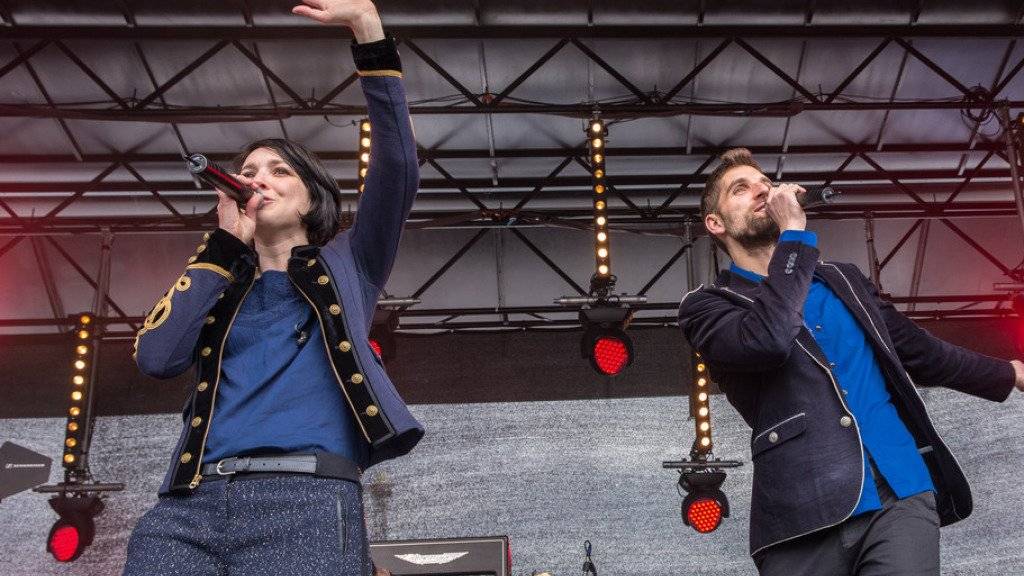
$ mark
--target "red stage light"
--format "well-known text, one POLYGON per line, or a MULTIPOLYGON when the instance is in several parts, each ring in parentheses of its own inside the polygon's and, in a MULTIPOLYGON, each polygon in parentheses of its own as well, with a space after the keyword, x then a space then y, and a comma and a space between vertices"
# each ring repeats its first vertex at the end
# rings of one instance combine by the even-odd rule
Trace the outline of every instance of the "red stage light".
POLYGON ((717 500, 709 498, 699 498, 689 504, 686 514, 687 519, 690 525, 699 533, 707 533, 715 530, 720 524, 722 516, 722 506, 717 500))
POLYGON ((598 339, 594 344, 592 354, 597 367, 603 374, 610 375, 616 375, 630 362, 630 355, 628 347, 624 341, 615 337, 605 336, 598 339))
POLYGON ((78 528, 71 524, 61 520, 57 522, 51 530, 47 545, 47 549, 58 562, 69 562, 77 558, 85 548, 81 546, 82 541, 78 528))
POLYGON ((633 362, 633 344, 626 331, 632 313, 631 309, 624 306, 616 306, 600 304, 593 307, 585 307, 580 310, 579 318, 584 331, 581 340, 581 357, 588 359, 591 366, 598 373, 605 376, 616 376, 633 362))
POLYGON ((378 357, 383 357, 383 350, 381 345, 377 339, 371 338, 369 340, 369 344, 378 357))
POLYGON ((79 558, 87 547, 92 544, 95 534, 94 518, 103 511, 103 503, 98 496, 73 496, 59 495, 50 499, 49 504, 59 516, 49 532, 47 539, 47 549, 58 562, 71 562, 79 558))

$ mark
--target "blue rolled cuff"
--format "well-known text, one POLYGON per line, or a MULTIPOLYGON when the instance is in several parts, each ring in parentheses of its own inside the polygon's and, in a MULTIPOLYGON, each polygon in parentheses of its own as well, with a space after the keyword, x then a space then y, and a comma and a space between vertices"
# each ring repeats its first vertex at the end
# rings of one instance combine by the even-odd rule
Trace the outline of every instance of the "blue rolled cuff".
POLYGON ((817 246, 817 237, 815 232, 807 230, 785 230, 781 235, 778 242, 800 242, 808 246, 816 248, 817 246))

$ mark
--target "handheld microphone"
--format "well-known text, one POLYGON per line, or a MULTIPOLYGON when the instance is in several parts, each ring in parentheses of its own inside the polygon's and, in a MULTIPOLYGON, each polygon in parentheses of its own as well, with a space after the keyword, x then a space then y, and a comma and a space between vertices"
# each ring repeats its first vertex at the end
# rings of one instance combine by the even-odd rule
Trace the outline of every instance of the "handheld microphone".
POLYGON ((254 192, 252 188, 243 184, 218 165, 211 161, 203 154, 196 153, 185 156, 187 167, 192 176, 204 184, 222 191, 237 202, 243 209, 254 192))
POLYGON ((806 192, 797 195, 797 200, 800 206, 805 209, 830 204, 842 193, 829 186, 822 187, 806 188, 806 192))

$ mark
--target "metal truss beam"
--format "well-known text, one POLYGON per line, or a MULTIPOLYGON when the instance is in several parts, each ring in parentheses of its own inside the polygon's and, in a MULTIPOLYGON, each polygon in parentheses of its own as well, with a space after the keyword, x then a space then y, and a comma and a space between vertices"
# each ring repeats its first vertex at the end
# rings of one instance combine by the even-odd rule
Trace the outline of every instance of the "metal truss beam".
POLYGON ((681 90, 695 80, 700 73, 726 48, 732 43, 732 38, 724 40, 715 48, 699 63, 671 89, 662 97, 661 103, 667 103, 681 90))
MULTIPOLYGON (((153 90, 159 89, 159 84, 147 57, 139 42, 133 42, 133 48, 139 59, 140 63, 145 71, 153 90)), ((177 124, 172 122, 170 126, 178 142, 179 148, 179 154, 185 154, 189 149, 177 124)), ((165 108, 167 107, 165 98, 161 95, 158 99, 161 105, 165 108)))
MULTIPOLYGON (((679 188, 667 196, 665 200, 655 209, 654 213, 659 214, 664 212, 669 209, 671 204, 682 194, 688 190, 688 184, 682 184, 679 188)), ((691 176, 696 177, 702 176, 704 172, 719 155, 714 153, 707 157, 697 168, 691 172, 691 176)))
POLYGON ((122 98, 89 66, 84 62, 71 50, 61 40, 54 43, 66 57, 75 64, 80 69, 102 90, 123 109, 127 109, 128 105, 123 98, 122 98))
MULTIPOLYGON (((971 90, 903 38, 888 36, 851 71, 824 100, 802 84, 740 36, 727 37, 664 96, 642 90, 577 36, 569 36, 547 51, 497 95, 475 93, 462 84, 437 61, 410 39, 403 41, 413 53, 443 78, 465 98, 465 102, 448 105, 412 105, 409 110, 414 114, 532 113, 586 116, 596 108, 594 103, 571 104, 507 102, 514 91, 567 43, 571 43, 634 95, 637 103, 603 104, 600 108, 605 117, 686 114, 792 117, 804 111, 821 110, 975 109, 992 107, 999 92, 1024 64, 1018 65, 991 91, 983 89, 971 90), (721 54, 730 43, 736 44, 801 95, 802 99, 785 102, 746 103, 719 103, 671 102, 675 95, 721 54), (896 102, 893 97, 887 102, 839 100, 842 90, 868 66, 893 39, 904 49, 904 60, 912 55, 957 89, 964 96, 960 102, 943 99, 896 102)), ((120 110, 77 105, 61 106, 48 101, 48 106, 21 103, 0 105, 0 117, 23 117, 115 121, 179 122, 193 123, 267 120, 282 120, 289 117, 326 114, 337 115, 365 114, 365 106, 329 105, 338 94, 353 83, 351 75, 319 101, 308 101, 267 67, 258 54, 248 50, 239 38, 226 38, 219 41, 144 98, 124 107, 129 98, 111 94, 109 87, 61 43, 61 49, 121 106, 120 110), (148 110, 147 106, 231 43, 260 70, 264 77, 275 83, 293 99, 292 106, 252 107, 202 107, 148 110)), ((30 67, 27 55, 4 67, 8 70, 17 63, 30 67)), ((1024 102, 1013 101, 1000 104, 1019 108, 1024 102)))
POLYGON ((25 239, 25 236, 17 236, 12 239, 1 245, 0 246, 0 257, 2 257, 9 252, 15 247, 23 240, 25 239))
MULTIPOLYGON (((888 144, 879 152, 873 144, 792 145, 784 150, 779 146, 746 146, 754 155, 810 155, 870 153, 874 156, 896 153, 948 153, 977 151, 988 152, 1004 151, 1005 143, 989 141, 979 141, 973 145, 969 142, 955 142, 888 144)), ((495 149, 492 153, 489 149, 418 149, 420 160, 433 159, 459 159, 498 158, 564 158, 587 155, 587 148, 582 145, 576 147, 524 148, 495 149)), ((732 146, 695 146, 688 149, 684 147, 614 147, 614 157, 654 157, 677 156, 716 157, 732 146)), ((183 162, 179 153, 147 153, 126 152, 116 153, 83 154, 83 161, 87 163, 131 163, 136 162, 155 163, 164 162, 177 164, 183 162)), ((71 154, 0 154, 0 164, 12 163, 17 164, 66 163, 77 161, 71 154)), ((358 160, 358 150, 320 150, 314 153, 323 160, 358 160)), ((235 153, 208 153, 208 158, 218 162, 227 162, 234 158, 235 153)))
POLYGON ((872 52, 868 54, 854 70, 846 76, 825 100, 826 104, 834 101, 851 82, 887 47, 892 40, 891 38, 885 38, 872 52))
POLYGON ((899 251, 917 229, 921 226, 924 221, 923 219, 918 219, 905 234, 901 237, 890 251, 880 262, 878 266, 879 272, 883 269, 899 251))
POLYGON ((817 103, 821 102, 816 96, 760 52, 741 38, 735 38, 734 41, 763 65, 788 84, 810 102, 817 103))
POLYGON ((416 55, 439 74, 452 86, 461 93, 475 106, 479 108, 484 106, 477 96, 459 82, 438 63, 428 55, 412 41, 407 40, 403 43, 410 48, 416 55))
POLYGON ((8 73, 29 60, 33 56, 44 48, 50 44, 51 40, 43 40, 38 42, 28 49, 21 50, 18 56, 17 56, 0 68, 0 78, 4 77, 8 73))
MULTIPOLYGON (((429 330, 451 331, 489 329, 525 329, 580 328, 580 323, 573 310, 559 305, 474 308, 413 308, 402 311, 402 331, 429 330), (574 316, 567 318, 551 318, 546 316, 559 313, 574 316), (512 316, 542 317, 537 320, 516 319, 512 316), (472 317, 499 317, 474 320, 464 320, 472 317), (508 321, 502 318, 508 314, 508 321)), ((638 313, 630 324, 630 328, 675 326, 678 301, 638 304, 632 306, 638 313), (656 312, 669 312, 660 315, 656 312)), ((903 297, 883 295, 885 299, 896 304, 972 304, 1009 302, 1010 295, 1003 294, 964 295, 903 297)), ((984 309, 953 309, 933 308, 928 310, 917 310, 906 313, 912 318, 919 319, 970 318, 1004 318, 1017 315, 1009 308, 984 309)), ((0 328, 56 326, 71 324, 68 319, 38 318, 0 319, 0 328)), ((111 317, 97 318, 98 323, 109 326, 127 323, 141 323, 144 317, 111 317)), ((106 330, 105 334, 109 339, 120 339, 134 337, 134 332, 117 332, 106 330)))
MULTIPOLYGON (((52 238, 47 238, 49 242, 57 251, 78 273, 94 290, 100 291, 100 284, 62 247, 52 238)), ((142 322, 143 318, 129 318, 122 308, 112 299, 106 296, 106 302, 120 318, 119 322, 126 323, 131 327, 133 331, 137 331, 139 326, 142 322)), ((105 238, 109 235, 109 231, 101 231, 105 238)))
POLYGON ((540 193, 545 187, 550 185, 567 166, 574 160, 578 160, 580 156, 572 156, 570 155, 562 160, 548 175, 541 180, 533 190, 523 196, 512 209, 515 212, 521 212, 525 205, 540 193))
MULTIPOLYGON (((61 218, 45 225, 21 224, 0 219, 0 238, 14 236, 15 244, 25 237, 94 234, 107 227, 117 234, 192 234, 209 230, 217 225, 216 217, 212 215, 190 218, 186 224, 170 216, 73 217, 61 218)), ((462 229, 560 227, 587 230, 593 211, 578 209, 537 210, 518 214, 513 222, 510 212, 497 210, 477 211, 470 214, 422 209, 413 211, 407 229, 462 229)), ((900 219, 919 219, 1017 217, 1016 206, 1012 201, 1001 202, 959 202, 951 206, 935 203, 918 204, 896 203, 887 205, 871 204, 845 204, 816 210, 808 215, 810 220, 862 220, 867 212, 877 220, 900 219)), ((700 218, 698 206, 674 208, 669 214, 641 217, 628 208, 609 209, 610 228, 614 230, 632 230, 653 234, 679 236, 684 223, 700 218), (645 231, 650 224, 659 224, 659 228, 653 231, 645 231)), ((0 257, 15 246, 4 245, 0 249, 0 257)))
MULTIPOLYGON (((721 25, 705 23, 699 27, 685 21, 677 24, 649 25, 460 25, 388 26, 389 32, 400 38, 448 39, 509 39, 573 37, 584 38, 686 38, 761 37, 765 38, 906 37, 1016 37, 1024 33, 1024 26, 1019 22, 1003 24, 865 24, 721 25)), ((4 28, 0 37, 16 40, 102 39, 109 40, 176 40, 191 39, 231 41, 238 40, 279 40, 352 39, 346 28, 308 25, 287 26, 211 25, 198 26, 193 24, 117 26, 89 25, 31 25, 19 24, 4 28)))
POLYGON ((964 178, 961 183, 945 201, 946 204, 952 204, 956 198, 970 183, 992 157, 995 153, 995 150, 990 150, 979 162, 974 169, 968 171, 964 174, 964 178))
POLYGON ((940 66, 927 57, 905 40, 901 38, 895 38, 895 41, 918 60, 924 64, 965 96, 971 96, 971 90, 965 86, 940 66))
POLYGON ((265 77, 271 81, 284 91, 300 108, 310 108, 304 99, 266 65, 255 50, 251 51, 247 48, 239 41, 234 41, 233 44, 236 49, 259 69, 265 77))
POLYGON ((586 296, 587 292, 578 284, 563 270, 555 263, 539 248, 534 244, 521 232, 515 228, 510 228, 515 236, 550 268, 556 273, 581 296, 586 296))
POLYGON ((413 292, 410 298, 417 299, 421 297, 427 290, 471 249, 489 230, 483 229, 472 237, 428 279, 418 288, 413 292))
MULTIPOLYGON (((876 171, 847 171, 836 177, 835 171, 790 172, 785 175, 785 180, 800 183, 812 183, 830 180, 837 186, 845 182, 844 191, 859 192, 871 189, 862 183, 887 181, 900 190, 919 203, 925 202, 917 193, 907 188, 907 181, 950 181, 960 185, 962 179, 954 169, 885 170, 873 162, 876 171)), ((155 187, 162 192, 196 191, 194 181, 189 179, 163 180, 146 184, 132 181, 44 181, 0 182, 0 193, 56 193, 87 189, 91 191, 108 193, 148 191, 155 187)), ((420 190, 458 190, 480 209, 488 209, 467 189, 476 188, 494 190, 506 189, 513 190, 534 188, 544 176, 519 176, 502 178, 496 187, 490 177, 455 178, 433 159, 429 163, 443 178, 425 178, 420 181, 420 190)), ((645 174, 641 175, 609 175, 608 182, 614 186, 658 186, 703 185, 706 179, 705 174, 645 174)), ((590 176, 557 176, 549 179, 550 187, 585 188, 590 185, 590 176)), ((973 179, 994 179, 1010 182, 1009 169, 992 168, 972 171, 973 179)), ((354 190, 358 184, 354 178, 336 180, 343 190, 354 190)), ((212 196, 212 192, 197 191, 199 194, 212 196)))
POLYGON ((982 246, 965 232, 946 218, 943 218, 939 220, 969 245, 977 252, 994 265, 1005 275, 1011 276, 1011 268, 1002 263, 1001 261, 982 246))
POLYGON ((142 110, 155 100, 160 97, 175 85, 184 79, 228 45, 228 41, 223 40, 216 43, 202 54, 161 85, 148 95, 133 105, 133 110, 142 110))
POLYGON ((546 52, 526 70, 518 77, 514 80, 500 93, 496 95, 490 103, 492 105, 496 105, 506 98, 510 93, 518 87, 544 64, 563 48, 570 41, 567 39, 561 39, 550 49, 546 52))
MULTIPOLYGON (((491 180, 483 180, 482 184, 478 182, 474 184, 469 183, 464 179, 456 179, 443 168, 436 160, 428 159, 427 163, 437 171, 444 179, 437 182, 444 188, 455 188, 468 200, 481 210, 486 210, 488 209, 477 196, 471 193, 467 188, 472 187, 486 187, 493 184, 491 180)), ((344 189, 352 189, 359 185, 357 183, 349 186, 341 185, 339 181, 339 185, 344 189)), ((425 188, 422 179, 420 182, 420 189, 425 188)))
POLYGON ((590 59, 607 72, 642 102, 649 106, 652 102, 648 95, 640 90, 615 68, 609 64, 603 59, 593 50, 577 38, 572 38, 571 42, 590 59))
MULTIPOLYGON (((47 107, 51 110, 56 111, 59 109, 59 105, 53 100, 38 74, 28 58, 25 58, 23 64, 33 81, 45 101, 47 107)), ((81 146, 65 120, 59 117, 54 117, 72 148, 77 159, 81 159, 83 152, 81 146)), ((17 41, 14 46, 19 55, 25 55, 17 41)))
MULTIPOLYGON (((211 123, 273 121, 295 117, 348 116, 365 116, 368 112, 365 105, 336 105, 317 107, 280 106, 277 110, 264 107, 186 107, 160 110, 135 108, 130 110, 61 107, 53 108, 38 104, 0 104, 0 118, 48 118, 112 122, 211 123)), ((910 101, 726 103, 632 104, 603 104, 598 107, 605 118, 657 116, 698 115, 753 117, 789 117, 812 111, 850 111, 854 112, 924 110, 967 110, 980 108, 977 101, 918 100, 910 101)), ((517 114, 536 114, 586 118, 593 114, 595 106, 591 104, 503 104, 497 105, 413 105, 409 107, 411 115, 517 114)), ((994 103, 1016 109, 1024 108, 1024 100, 1008 100, 994 103)))
MULTIPOLYGON (((679 258, 688 253, 693 247, 693 242, 689 241, 679 248, 654 275, 635 295, 644 296, 664 275, 675 263, 679 258)), ((687 272, 693 272, 691 270, 687 272)))
POLYGON ((61 319, 67 316, 60 293, 46 249, 43 239, 34 237, 30 239, 35 259, 39 268, 40 276, 50 304, 54 319, 61 319))

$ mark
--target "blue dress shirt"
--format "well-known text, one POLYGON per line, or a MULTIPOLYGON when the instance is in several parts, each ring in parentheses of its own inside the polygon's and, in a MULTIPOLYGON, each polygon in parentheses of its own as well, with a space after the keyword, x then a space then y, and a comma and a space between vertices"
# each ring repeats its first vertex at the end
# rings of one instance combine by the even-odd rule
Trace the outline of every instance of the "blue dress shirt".
POLYGON ((365 447, 328 361, 322 334, 313 310, 293 286, 286 272, 266 270, 256 281, 241 306, 229 333, 222 365, 222 372, 203 462, 214 462, 226 457, 260 454, 328 452, 344 456, 364 466, 366 460, 365 447))

